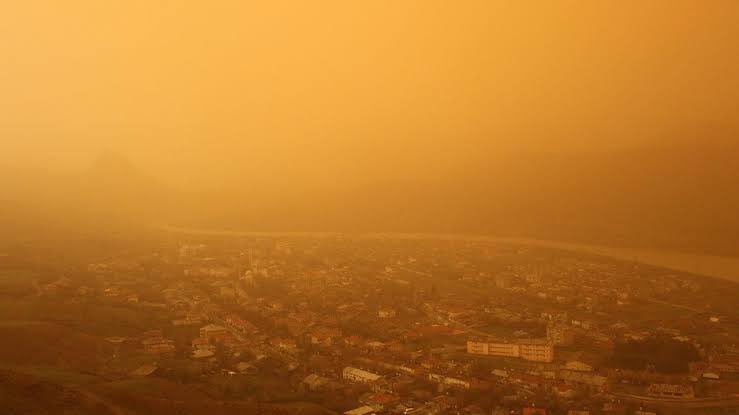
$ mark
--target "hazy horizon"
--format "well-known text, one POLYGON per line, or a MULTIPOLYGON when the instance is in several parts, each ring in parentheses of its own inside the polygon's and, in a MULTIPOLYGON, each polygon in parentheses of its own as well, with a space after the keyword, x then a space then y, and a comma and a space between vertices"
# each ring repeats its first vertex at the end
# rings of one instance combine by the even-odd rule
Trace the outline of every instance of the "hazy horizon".
POLYGON ((458 4, 436 1, 349 3, 334 0, 311 4, 280 1, 259 5, 227 0, 214 5, 141 1, 93 3, 79 0, 60 4, 42 1, 11 4, 0 19, 0 46, 5 62, 0 69, 0 118, 3 224, 21 235, 26 227, 98 228, 110 224, 160 223, 234 229, 443 232, 526 236, 566 241, 739 255, 738 174, 734 161, 739 155, 739 47, 739 2, 721 0, 699 5, 691 1, 575 3, 566 1, 548 4, 471 1, 458 4))

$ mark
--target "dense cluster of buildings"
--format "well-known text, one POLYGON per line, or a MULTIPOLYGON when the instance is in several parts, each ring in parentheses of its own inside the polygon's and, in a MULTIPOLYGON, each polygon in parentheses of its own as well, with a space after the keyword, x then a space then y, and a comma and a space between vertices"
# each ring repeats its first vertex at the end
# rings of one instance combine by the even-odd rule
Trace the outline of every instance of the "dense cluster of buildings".
POLYGON ((739 352, 729 344, 712 339, 738 339, 729 307, 715 301, 707 314, 694 293, 709 290, 694 277, 595 258, 481 242, 417 241, 333 238, 262 238, 235 243, 190 241, 157 256, 159 268, 147 271, 146 282, 137 282, 130 267, 123 271, 114 263, 97 262, 87 267, 90 275, 99 276, 103 286, 80 289, 68 280, 43 288, 49 292, 74 291, 77 299, 99 298, 127 307, 145 307, 172 324, 127 336, 115 359, 126 359, 126 353, 144 353, 157 360, 158 373, 165 373, 168 361, 189 362, 205 380, 212 375, 277 378, 286 391, 345 414, 508 414, 512 413, 627 414, 660 412, 663 399, 675 407, 707 401, 730 405, 739 393, 739 352), (619 343, 658 337, 691 345, 701 356, 683 373, 661 373, 652 366, 625 368, 612 363, 619 343), (153 283, 157 288, 148 292, 141 288, 153 283))

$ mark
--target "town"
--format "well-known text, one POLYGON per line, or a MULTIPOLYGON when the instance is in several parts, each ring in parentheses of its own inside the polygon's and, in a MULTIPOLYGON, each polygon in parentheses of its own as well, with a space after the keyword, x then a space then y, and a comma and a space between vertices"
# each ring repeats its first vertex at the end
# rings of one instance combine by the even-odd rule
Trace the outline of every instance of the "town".
MULTIPOLYGON (((0 326, 6 340, 26 322, 67 327, 84 334, 89 350, 59 352, 48 365, 83 371, 98 377, 101 384, 150 384, 152 389, 172 390, 169 405, 182 411, 189 405, 186 390, 197 390, 220 402, 249 403, 250 412, 291 413, 299 408, 309 413, 379 414, 639 414, 728 413, 739 408, 739 317, 736 310, 737 287, 735 283, 633 263, 545 248, 480 241, 421 238, 406 239, 387 235, 282 235, 249 237, 171 234, 133 247, 80 247, 44 261, 22 246, 2 256, 2 304, 7 311, 21 303, 44 302, 43 312, 27 307, 28 317, 17 312, 0 326), (10 276, 25 266, 26 286, 10 276)), ((123 392, 121 387, 106 398, 160 410, 168 395, 145 398, 146 393, 123 392)), ((28 360, 44 361, 30 350, 28 360)))

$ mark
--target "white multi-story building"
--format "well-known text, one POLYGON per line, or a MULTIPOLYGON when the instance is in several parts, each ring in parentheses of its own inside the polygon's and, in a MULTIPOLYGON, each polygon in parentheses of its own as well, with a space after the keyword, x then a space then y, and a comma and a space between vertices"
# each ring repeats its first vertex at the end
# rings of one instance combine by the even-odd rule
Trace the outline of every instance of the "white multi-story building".
POLYGON ((520 357, 525 360, 540 362, 552 362, 554 359, 554 346, 550 341, 542 339, 531 339, 527 340, 520 340, 518 344, 519 348, 520 357))
POLYGON ((482 341, 467 341, 467 349, 468 353, 473 354, 498 356, 509 357, 520 357, 519 345, 515 343, 502 343, 482 341))
POLYGON ((475 341, 467 341, 467 352, 472 354, 520 358, 527 360, 541 362, 552 362, 554 359, 554 347, 552 343, 544 339, 530 339, 526 340, 520 340, 514 343, 475 341))
POLYGON ((520 357, 520 348, 518 344, 514 343, 488 343, 488 355, 508 357, 520 357))
POLYGON ((489 343, 484 341, 467 341, 467 352, 471 354, 488 355, 488 347, 489 343))

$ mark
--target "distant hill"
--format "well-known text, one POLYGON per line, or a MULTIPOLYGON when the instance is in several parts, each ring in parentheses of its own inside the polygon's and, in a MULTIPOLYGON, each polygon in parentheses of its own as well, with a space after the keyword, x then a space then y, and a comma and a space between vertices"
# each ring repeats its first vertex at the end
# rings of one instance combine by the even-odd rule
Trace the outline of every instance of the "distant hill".
POLYGON ((48 238, 93 235, 116 231, 123 231, 166 216, 166 209, 177 199, 167 188, 148 176, 123 157, 115 154, 103 154, 88 168, 80 171, 64 172, 36 169, 0 168, 0 231, 7 237, 14 235, 21 239, 32 238, 48 238))
POLYGON ((526 154, 485 165, 470 166, 466 175, 433 182, 381 182, 341 189, 320 189, 300 194, 238 189, 219 189, 211 192, 191 193, 175 191, 150 178, 122 157, 106 154, 84 172, 62 176, 44 172, 20 174, 26 184, 5 191, 0 230, 19 233, 24 225, 28 228, 93 232, 130 229, 133 224, 154 224, 271 231, 418 232, 470 233, 528 237, 616 246, 644 247, 739 256, 739 141, 724 133, 719 139, 670 141, 652 146, 597 153, 526 154))

